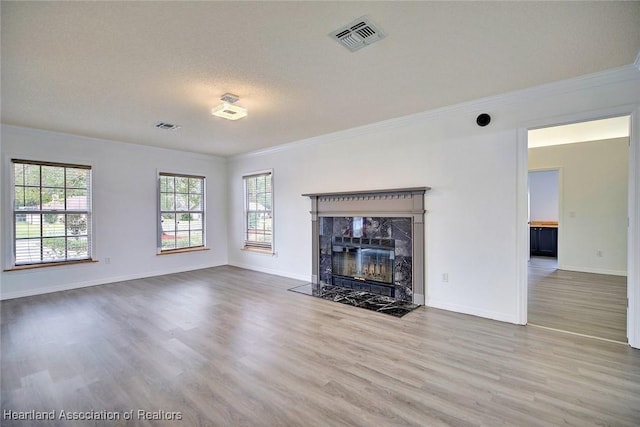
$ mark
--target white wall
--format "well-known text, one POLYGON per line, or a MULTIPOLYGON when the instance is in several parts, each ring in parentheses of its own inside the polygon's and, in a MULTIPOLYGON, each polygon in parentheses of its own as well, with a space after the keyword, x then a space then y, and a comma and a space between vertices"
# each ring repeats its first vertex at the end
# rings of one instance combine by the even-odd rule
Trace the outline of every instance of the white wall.
MULTIPOLYGON (((226 160, 215 157, 94 139, 24 128, 2 125, 1 132, 2 182, 8 182, 10 158, 57 161, 70 163, 89 164, 93 166, 94 234, 96 263, 2 272, 0 278, 0 290, 2 299, 73 288, 227 264, 226 205, 226 160), (157 186, 156 188, 157 171, 198 174, 206 176, 206 230, 208 251, 157 256, 156 252, 157 186), (104 259, 111 258, 108 265, 104 259)), ((10 235, 11 220, 8 187, 2 184, 3 198, 3 236, 10 235)), ((12 249, 11 241, 6 239, 1 247, 3 268, 9 267, 7 258, 12 249)))
POLYGON ((544 170, 542 171, 535 171, 529 172, 530 221, 553 221, 558 222, 559 216, 559 174, 558 170, 544 170))
POLYGON ((559 236, 559 268, 569 270, 605 274, 626 275, 627 267, 627 210, 629 143, 629 138, 619 138, 610 140, 579 143, 529 149, 529 165, 531 169, 536 169, 556 167, 562 168, 562 200, 559 236))
POLYGON ((310 203, 301 193, 426 186, 434 188, 426 195, 427 214, 426 223, 427 305, 517 323, 519 318, 518 262, 517 251, 518 189, 517 158, 518 132, 528 122, 586 111, 610 108, 628 104, 637 105, 640 98, 640 74, 634 66, 614 71, 398 119, 285 145, 275 149, 232 158, 229 162, 229 262, 234 265, 309 280, 311 273, 311 238, 310 203), (276 257, 242 251, 243 208, 241 174, 270 168, 274 170, 275 193, 274 204, 276 257), (494 118, 489 126, 480 129, 474 122, 480 112, 488 112, 494 118), (448 273, 449 283, 442 283, 442 273, 448 273))

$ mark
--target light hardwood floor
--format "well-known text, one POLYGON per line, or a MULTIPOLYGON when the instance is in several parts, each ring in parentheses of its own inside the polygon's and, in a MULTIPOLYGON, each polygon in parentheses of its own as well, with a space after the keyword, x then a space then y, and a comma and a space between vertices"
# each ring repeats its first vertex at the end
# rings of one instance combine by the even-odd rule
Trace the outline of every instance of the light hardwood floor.
MULTIPOLYGON (((180 411, 181 422, 136 421, 132 422, 54 422, 41 425, 302 426, 471 426, 640 425, 640 352, 625 345, 421 307, 401 319, 287 291, 302 282, 226 266, 1 302, 1 368, 2 411, 98 411, 180 411)), ((39 424, 3 419, 2 426, 39 424)))
POLYGON ((528 323, 541 326, 623 342, 627 342, 626 326, 627 318, 626 300, 627 296, 626 277, 558 270, 556 258, 532 257, 529 262, 528 297, 528 323))

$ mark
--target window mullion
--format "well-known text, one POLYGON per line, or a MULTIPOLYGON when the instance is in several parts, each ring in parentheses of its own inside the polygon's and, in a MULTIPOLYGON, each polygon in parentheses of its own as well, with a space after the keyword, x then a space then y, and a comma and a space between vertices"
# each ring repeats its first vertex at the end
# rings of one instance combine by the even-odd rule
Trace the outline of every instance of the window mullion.
POLYGON ((43 224, 44 216, 42 212, 43 208, 43 199, 42 195, 43 181, 42 165, 38 165, 39 173, 39 208, 40 212, 39 216, 39 220, 40 238, 39 236, 40 244, 40 261, 43 262, 44 260, 44 228, 43 224))

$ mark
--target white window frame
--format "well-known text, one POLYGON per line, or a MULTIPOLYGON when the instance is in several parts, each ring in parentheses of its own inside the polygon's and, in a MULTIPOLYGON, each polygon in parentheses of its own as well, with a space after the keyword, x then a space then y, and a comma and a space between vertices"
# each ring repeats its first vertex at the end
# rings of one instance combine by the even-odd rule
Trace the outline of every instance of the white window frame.
MULTIPOLYGON (((9 188, 7 188, 8 202, 7 211, 12 212, 6 222, 9 227, 9 242, 10 249, 6 257, 8 270, 45 267, 90 262, 94 262, 95 251, 93 201, 93 168, 91 164, 72 163, 61 161, 44 161, 18 158, 18 156, 7 156, 6 160, 9 188), (35 165, 40 167, 47 166, 65 168, 65 182, 64 187, 54 187, 64 189, 63 208, 42 208, 42 194, 40 198, 40 204, 38 209, 16 209, 15 164, 35 165), (74 234, 70 235, 66 223, 64 227, 64 235, 48 236, 54 238, 61 238, 65 239, 64 259, 45 259, 43 240, 48 237, 43 235, 43 225, 44 215, 86 215, 87 255, 81 257, 71 256, 68 244, 70 238, 79 237, 74 234), (31 215, 40 217, 40 234, 32 239, 40 239, 40 261, 19 262, 17 258, 17 241, 26 239, 17 237, 17 215, 31 215), (89 171, 86 187, 86 209, 75 209, 67 208, 67 201, 66 192, 74 187, 67 187, 66 178, 66 168, 71 169, 81 169, 89 171)), ((37 186, 31 185, 24 188, 38 188, 40 195, 44 186, 40 174, 40 181, 37 186)))
MULTIPOLYGON (((157 227, 158 231, 157 236, 157 254, 167 254, 184 252, 202 250, 206 250, 206 176, 176 172, 168 172, 158 171, 157 178, 157 195, 158 199, 157 206, 157 227), (174 202, 174 209, 162 209, 162 195, 168 193, 162 191, 162 187, 161 183, 162 177, 172 177, 193 179, 197 179, 201 180, 201 209, 192 209, 188 206, 184 209, 178 209, 174 202), (191 237, 189 234, 190 245, 183 247, 167 248, 163 249, 163 236, 165 233, 163 226, 163 214, 171 214, 176 215, 176 224, 173 232, 178 233, 178 222, 177 215, 190 214, 196 213, 201 215, 201 226, 202 240, 201 244, 191 245, 191 237)), ((176 191, 174 187, 173 193, 175 198, 176 191)), ((191 194, 188 190, 187 195, 191 194)))
POLYGON ((247 250, 273 254, 275 253, 275 225, 274 202, 275 198, 274 187, 274 176, 273 169, 269 169, 243 174, 242 176, 243 188, 243 199, 244 203, 243 212, 243 242, 244 240, 243 249, 247 250), (271 241, 267 244, 255 241, 250 241, 248 237, 250 233, 249 226, 249 213, 255 211, 250 211, 250 206, 247 182, 247 179, 254 177, 262 176, 267 174, 271 180, 271 210, 260 210, 260 212, 269 212, 271 216, 271 241))

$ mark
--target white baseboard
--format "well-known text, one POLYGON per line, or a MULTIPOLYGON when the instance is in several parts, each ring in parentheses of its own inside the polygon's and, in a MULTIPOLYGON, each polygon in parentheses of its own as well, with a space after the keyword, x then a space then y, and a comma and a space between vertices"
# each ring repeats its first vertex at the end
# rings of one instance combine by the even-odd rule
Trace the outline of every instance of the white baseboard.
POLYGON ((214 265, 208 264, 206 265, 198 265, 187 268, 177 268, 158 271, 140 273, 102 278, 88 281, 84 281, 69 283, 42 288, 30 289, 0 294, 0 300, 6 300, 31 296, 63 291, 120 282, 123 281, 133 280, 152 277, 183 272, 215 267, 220 265, 214 265))
POLYGON ((455 312, 459 313, 472 315, 490 319, 509 323, 518 324, 516 316, 505 313, 497 312, 486 310, 480 310, 476 308, 463 305, 449 303, 428 298, 426 306, 455 312))
POLYGON ((253 271, 280 276, 293 279, 299 280, 311 283, 311 275, 303 275, 293 274, 289 272, 259 267, 252 265, 248 265, 237 263, 230 262, 228 265, 253 271))
POLYGON ((563 270, 577 272, 591 273, 598 274, 620 276, 627 276, 627 271, 613 270, 596 268, 588 267, 582 267, 562 265, 558 265, 558 269, 563 270))

